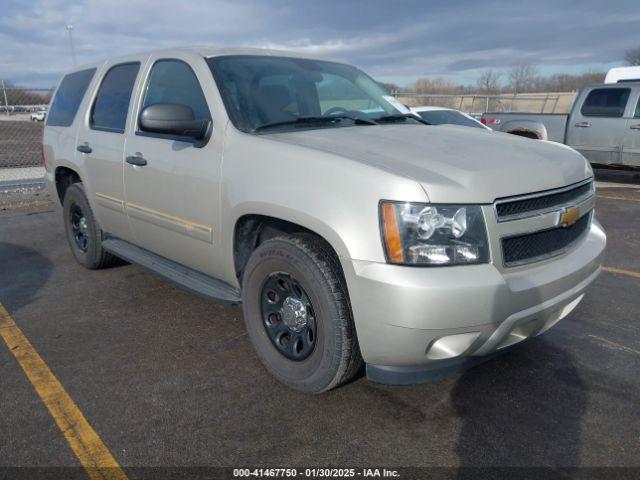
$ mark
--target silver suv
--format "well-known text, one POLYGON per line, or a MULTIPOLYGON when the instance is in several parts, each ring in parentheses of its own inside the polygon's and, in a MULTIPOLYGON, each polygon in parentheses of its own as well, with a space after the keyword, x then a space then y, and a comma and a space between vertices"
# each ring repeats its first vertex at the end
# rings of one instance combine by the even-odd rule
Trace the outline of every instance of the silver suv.
POLYGON ((429 125, 411 114, 364 72, 345 64, 271 51, 191 48, 132 55, 77 69, 64 76, 50 105, 44 136, 47 180, 62 204, 66 232, 74 257, 88 269, 107 267, 119 256, 204 296, 242 306, 249 337, 267 369, 282 382, 304 392, 319 393, 352 379, 365 362, 369 379, 390 384, 415 383, 463 366, 544 332, 574 309, 598 273, 606 236, 594 217, 594 185, 591 167, 579 153, 563 145, 529 140, 487 130, 448 125, 429 125))

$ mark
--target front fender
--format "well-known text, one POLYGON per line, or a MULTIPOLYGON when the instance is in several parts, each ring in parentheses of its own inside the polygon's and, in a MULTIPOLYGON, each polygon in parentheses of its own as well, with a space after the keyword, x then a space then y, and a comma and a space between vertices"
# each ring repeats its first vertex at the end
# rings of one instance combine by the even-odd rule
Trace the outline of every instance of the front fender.
POLYGON ((261 215, 281 219, 301 226, 320 235, 331 245, 341 259, 386 262, 380 235, 378 206, 381 199, 423 203, 428 200, 424 189, 414 180, 341 156, 279 141, 278 136, 262 137, 232 132, 225 145, 224 159, 222 167, 220 201, 221 220, 219 241, 227 278, 235 277, 233 254, 234 229, 238 219, 247 214, 261 215))
MULTIPOLYGON (((246 202, 236 206, 232 211, 230 225, 235 226, 240 218, 246 215, 260 215, 290 222, 301 226, 311 231, 324 238, 332 247, 339 257, 344 258, 352 258, 347 246, 342 239, 339 233, 327 223, 315 216, 311 215, 306 212, 289 207, 272 203, 256 202, 246 202)), ((227 234, 227 241, 233 243, 234 229, 230 228, 227 234)))
MULTIPOLYGON (((323 215, 336 209, 329 207, 324 211, 318 211, 316 215, 308 211, 277 203, 254 200, 240 203, 229 209, 227 217, 224 221, 225 228, 220 239, 222 250, 229 253, 224 256, 224 276, 228 282, 234 283, 236 279, 236 274, 234 258, 234 245, 235 227, 238 221, 245 215, 259 215, 289 222, 300 226, 320 236, 330 244, 338 256, 343 268, 349 266, 352 258, 362 255, 362 250, 366 249, 362 236, 362 232, 355 225, 337 230, 332 224, 345 226, 346 221, 345 217, 340 218, 331 214, 323 215), (332 217, 333 221, 328 217, 332 217)), ((369 249, 374 249, 372 253, 381 260, 385 259, 378 228, 373 232, 374 237, 367 240, 376 246, 369 245, 369 249)))

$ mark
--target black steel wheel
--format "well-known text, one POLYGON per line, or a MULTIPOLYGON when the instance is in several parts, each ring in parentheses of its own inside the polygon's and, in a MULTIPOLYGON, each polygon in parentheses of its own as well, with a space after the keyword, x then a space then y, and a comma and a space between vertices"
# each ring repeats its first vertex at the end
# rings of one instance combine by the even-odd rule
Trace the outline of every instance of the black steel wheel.
POLYGON ((80 251, 85 252, 87 251, 88 241, 88 228, 86 219, 80 206, 75 203, 71 205, 71 224, 72 234, 75 241, 76 245, 80 251))
POLYGON ((64 220, 67 239, 72 252, 77 261, 87 268, 92 269, 105 268, 120 263, 118 259, 102 248, 103 233, 96 220, 81 183, 74 183, 68 187, 64 194, 63 207, 64 220))
POLYGON ((314 310, 310 298, 298 281, 289 274, 278 272, 269 276, 262 287, 261 304, 263 324, 272 343, 279 352, 287 358, 296 361, 301 361, 307 358, 313 351, 317 334, 317 329, 314 310))
POLYGON ((242 280, 243 313, 250 339, 265 367, 278 379, 292 388, 307 393, 320 393, 347 382, 360 370, 362 363, 345 281, 338 258, 326 241, 313 234, 303 233, 268 239, 260 244, 252 254, 244 270, 242 280))

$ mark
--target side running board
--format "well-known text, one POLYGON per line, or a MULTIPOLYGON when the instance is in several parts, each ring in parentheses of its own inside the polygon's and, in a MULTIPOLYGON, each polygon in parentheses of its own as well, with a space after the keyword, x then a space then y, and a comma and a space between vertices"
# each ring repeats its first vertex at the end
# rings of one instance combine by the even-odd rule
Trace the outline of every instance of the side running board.
POLYGON ((227 283, 179 264, 120 239, 109 237, 102 242, 103 248, 113 254, 127 261, 138 265, 153 274, 160 276, 189 291, 223 303, 234 304, 241 303, 240 291, 227 283))

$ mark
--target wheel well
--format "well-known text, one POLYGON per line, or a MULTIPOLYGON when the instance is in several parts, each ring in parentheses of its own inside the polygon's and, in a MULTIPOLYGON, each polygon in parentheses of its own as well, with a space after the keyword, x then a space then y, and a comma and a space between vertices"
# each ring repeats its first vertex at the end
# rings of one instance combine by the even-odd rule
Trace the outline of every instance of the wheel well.
POLYGON ((528 130, 521 129, 517 129, 515 130, 511 130, 506 133, 533 139, 538 140, 540 139, 540 136, 535 132, 528 130))
POLYGON ((250 214, 239 218, 235 225, 234 236, 234 260, 237 278, 241 281, 244 270, 249 258, 254 250, 263 242, 270 239, 284 234, 307 233, 315 235, 323 240, 331 249, 335 255, 335 250, 323 237, 303 226, 284 220, 267 216, 250 214))
POLYGON ((82 182, 77 172, 71 169, 64 167, 58 167, 55 171, 55 180, 56 188, 60 202, 63 202, 65 193, 68 187, 72 184, 82 182))

